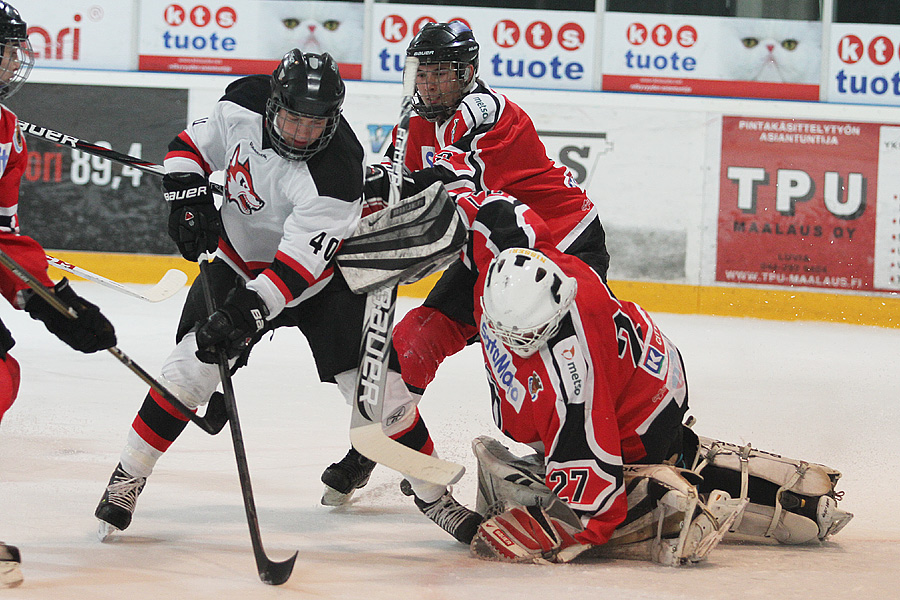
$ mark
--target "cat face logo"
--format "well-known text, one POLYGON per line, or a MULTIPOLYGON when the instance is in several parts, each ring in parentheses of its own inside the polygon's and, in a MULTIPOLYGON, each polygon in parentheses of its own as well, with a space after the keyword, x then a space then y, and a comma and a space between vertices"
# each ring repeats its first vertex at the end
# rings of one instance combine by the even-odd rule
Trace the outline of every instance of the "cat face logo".
POLYGON ((240 144, 235 150, 226 172, 226 193, 228 201, 235 203, 242 214, 248 215, 263 208, 265 202, 255 193, 252 177, 249 168, 249 158, 243 162, 239 161, 240 149, 240 144))
POLYGON ((532 401, 536 400, 537 396, 544 388, 542 381, 539 375, 534 371, 530 377, 529 375, 528 382, 528 388, 532 401))

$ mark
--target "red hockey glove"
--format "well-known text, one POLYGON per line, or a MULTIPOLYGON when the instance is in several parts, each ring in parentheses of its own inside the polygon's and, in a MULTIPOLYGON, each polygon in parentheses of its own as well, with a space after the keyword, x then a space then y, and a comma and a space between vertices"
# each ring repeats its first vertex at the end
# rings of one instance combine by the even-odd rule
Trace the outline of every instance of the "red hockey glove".
POLYGON ((269 312, 264 302, 256 292, 246 288, 242 282, 230 291, 224 304, 210 316, 206 322, 201 325, 196 334, 198 349, 195 355, 203 362, 213 364, 218 363, 218 349, 225 349, 228 358, 234 358, 246 349, 252 336, 263 329, 265 325, 265 318, 269 312))
POLYGON ((558 562, 567 562, 591 546, 579 543, 573 536, 577 531, 571 525, 551 516, 540 506, 520 506, 515 506, 496 516, 488 519, 481 524, 471 545, 472 552, 480 558, 505 562, 543 564, 558 562))
POLYGON ((72 319, 58 311, 40 296, 32 291, 27 292, 28 296, 23 308, 32 318, 42 321, 50 332, 74 349, 84 353, 91 353, 106 349, 116 345, 117 341, 113 325, 100 311, 98 307, 76 294, 69 285, 68 280, 64 278, 51 289, 65 305, 74 309, 78 316, 72 319))
POLYGON ((164 176, 163 181, 164 195, 170 206, 170 214, 168 222, 168 233, 177 245, 180 252, 185 259, 196 262, 203 252, 212 252, 217 248, 221 227, 220 215, 214 203, 207 178, 197 173, 171 173, 164 176))

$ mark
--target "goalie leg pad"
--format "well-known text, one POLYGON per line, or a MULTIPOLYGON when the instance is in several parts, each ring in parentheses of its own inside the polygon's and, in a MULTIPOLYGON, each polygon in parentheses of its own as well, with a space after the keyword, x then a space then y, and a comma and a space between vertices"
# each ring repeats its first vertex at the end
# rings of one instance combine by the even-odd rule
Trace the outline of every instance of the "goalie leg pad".
POLYGON ((732 525, 732 533, 739 537, 760 540, 773 539, 786 544, 798 544, 825 539, 841 530, 854 515, 837 509, 837 501, 843 494, 835 491, 835 485, 841 476, 840 472, 824 465, 786 458, 779 455, 754 449, 750 445, 740 446, 700 436, 699 446, 692 470, 705 478, 703 489, 720 488, 741 499, 749 499, 750 503, 743 515, 732 525))
POLYGON ((747 502, 733 500, 726 494, 715 495, 709 504, 702 502, 694 482, 698 480, 693 473, 666 465, 625 465, 624 470, 629 510, 626 519, 615 531, 611 540, 595 554, 608 557, 650 560, 668 566, 675 566, 693 564, 704 560, 724 536, 728 528, 743 510, 747 502))

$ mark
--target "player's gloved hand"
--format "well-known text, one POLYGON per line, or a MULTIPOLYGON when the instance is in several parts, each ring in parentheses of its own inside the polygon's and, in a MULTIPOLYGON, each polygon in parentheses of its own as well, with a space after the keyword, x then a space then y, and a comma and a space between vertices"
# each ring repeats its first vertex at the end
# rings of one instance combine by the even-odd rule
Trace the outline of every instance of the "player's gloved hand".
POLYGON ((224 349, 229 359, 238 356, 247 346, 252 336, 265 327, 265 318, 269 312, 262 298, 255 292, 247 288, 241 281, 238 286, 230 291, 224 304, 217 310, 201 325, 196 334, 198 349, 195 355, 203 362, 213 364, 218 363, 218 350, 224 349))
POLYGON ((168 222, 168 233, 177 245, 180 252, 185 259, 196 262, 203 252, 212 252, 217 248, 221 227, 221 222, 219 213, 215 206, 214 201, 207 178, 198 173, 167 173, 163 179, 164 195, 170 206, 170 214, 168 222))
MULTIPOLYGON (((363 216, 382 209, 387 206, 390 192, 390 183, 389 168, 380 164, 375 164, 366 166, 366 174, 363 191, 363 195, 365 206, 363 216)), ((409 170, 405 166, 401 193, 401 198, 406 197, 420 191, 409 170)))
POLYGON ((58 311, 39 295, 29 290, 27 294, 24 309, 32 318, 42 321, 50 332, 74 349, 86 353, 93 353, 116 345, 117 341, 113 325, 100 311, 98 307, 78 295, 71 289, 68 280, 64 278, 52 288, 53 293, 66 305, 74 309, 78 316, 72 319, 58 311))
POLYGON ((541 506, 527 506, 515 505, 504 512, 486 520, 480 525, 471 545, 471 552, 480 558, 505 562, 541 564, 556 562, 567 562, 591 546, 579 543, 573 536, 577 531, 571 524, 551 516, 541 506))

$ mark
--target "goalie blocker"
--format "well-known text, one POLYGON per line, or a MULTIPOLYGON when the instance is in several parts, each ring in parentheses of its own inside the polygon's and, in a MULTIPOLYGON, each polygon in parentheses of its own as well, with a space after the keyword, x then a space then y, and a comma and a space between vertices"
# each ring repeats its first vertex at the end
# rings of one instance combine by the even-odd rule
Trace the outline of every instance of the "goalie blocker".
POLYGON ((402 193, 407 194, 395 207, 383 209, 363 217, 354 235, 345 240, 337 256, 337 263, 350 289, 356 293, 364 293, 395 285, 415 282, 445 267, 455 258, 467 240, 467 230, 456 209, 456 205, 440 182, 435 182, 420 191, 411 185, 404 185, 402 193))

